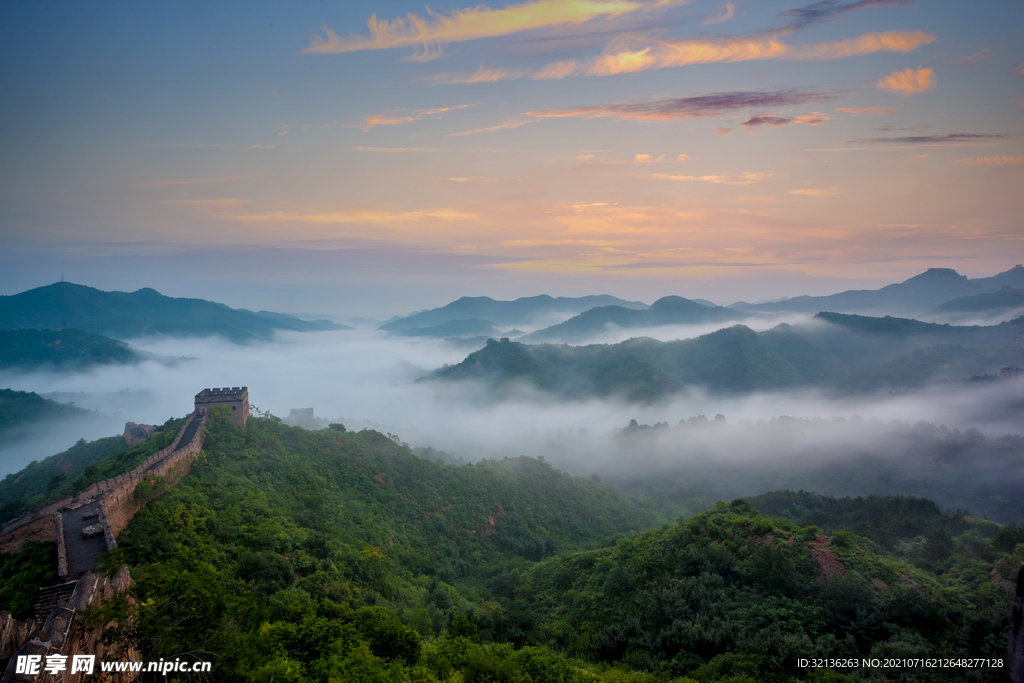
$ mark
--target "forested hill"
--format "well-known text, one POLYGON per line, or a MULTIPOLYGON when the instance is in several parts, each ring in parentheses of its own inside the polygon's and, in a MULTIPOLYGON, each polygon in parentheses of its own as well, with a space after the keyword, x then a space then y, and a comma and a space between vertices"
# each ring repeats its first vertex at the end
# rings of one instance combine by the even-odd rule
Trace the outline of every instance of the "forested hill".
POLYGON ((32 392, 19 391, 8 389, 0 389, 0 432, 32 423, 56 419, 64 419, 80 417, 89 413, 73 405, 59 403, 42 397, 32 392))
MULTIPOLYGON (((953 553, 933 568, 880 553, 870 541, 762 516, 741 500, 660 530, 646 531, 657 518, 597 481, 562 474, 540 459, 523 457, 458 466, 417 458, 397 438, 370 431, 348 432, 341 426, 315 433, 285 426, 274 418, 252 418, 242 430, 218 407, 211 418, 204 448, 190 474, 169 490, 158 481, 138 487, 134 498, 145 505, 118 538, 118 549, 102 560, 108 570, 129 564, 138 603, 112 601, 89 618, 119 624, 107 632, 116 642, 138 648, 143 659, 212 659, 215 681, 417 682, 502 681, 513 683, 726 683, 871 680, 869 670, 800 672, 795 657, 969 656, 996 653, 1005 641, 1009 597, 993 578, 1013 562, 1016 550, 994 543, 997 525, 981 522, 952 538, 953 553)), ((24 577, 47 556, 45 548, 28 547, 21 556, 0 557, 5 570, 24 577)), ((888 680, 939 681, 933 672, 889 672, 888 680)), ((1001 681, 998 669, 972 672, 970 680, 1001 681)), ((10 585, 0 591, 0 599, 19 599, 10 585)))
POLYGON ((270 337, 278 330, 311 331, 349 328, 323 320, 306 321, 292 316, 264 311, 254 312, 200 299, 166 297, 150 287, 133 292, 105 292, 91 287, 65 282, 60 282, 9 296, 0 296, 0 330, 68 327, 118 339, 157 335, 180 336, 221 336, 240 342, 270 337))
POLYGON ((121 365, 137 363, 148 357, 138 352, 126 343, 76 329, 24 329, 0 331, 0 369, 31 369, 47 367, 63 370, 78 370, 100 365, 121 365))
POLYGON ((844 392, 868 392, 897 389, 938 379, 965 379, 978 375, 997 375, 1001 366, 1024 363, 1024 348, 1015 342, 1024 332, 1024 318, 988 327, 939 325, 904 319, 821 313, 802 326, 783 324, 760 333, 740 324, 695 338, 666 342, 640 337, 616 344, 577 346, 491 341, 458 364, 440 369, 429 377, 452 381, 474 379, 491 382, 498 397, 520 385, 569 398, 585 398, 617 395, 634 401, 654 401, 694 384, 723 394, 802 387, 819 387, 844 392))

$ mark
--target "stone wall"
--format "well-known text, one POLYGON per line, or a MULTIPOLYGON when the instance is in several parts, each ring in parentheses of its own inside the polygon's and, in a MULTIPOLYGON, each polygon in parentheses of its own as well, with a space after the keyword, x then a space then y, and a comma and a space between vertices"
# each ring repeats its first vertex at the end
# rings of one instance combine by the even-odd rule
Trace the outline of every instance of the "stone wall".
MULTIPOLYGON (((0 527, 0 553, 14 553, 19 551, 26 540, 60 543, 62 539, 58 533, 53 515, 63 508, 76 503, 102 496, 106 498, 112 491, 115 496, 127 489, 129 498, 135 486, 147 471, 159 465, 173 453, 173 462, 178 463, 186 457, 182 453, 187 450, 191 457, 198 453, 202 443, 202 427, 197 431, 192 443, 177 453, 173 452, 193 419, 206 420, 206 415, 199 416, 192 414, 179 430, 171 444, 148 458, 130 472, 93 484, 74 495, 47 504, 33 513, 27 514, 0 527)), ((120 526, 113 532, 114 536, 127 523, 127 519, 119 520, 120 526)))
MULTIPOLYGON (((71 675, 68 671, 52 674, 44 672, 35 675, 15 674, 18 655, 41 655, 44 661, 48 655, 62 655, 70 658, 77 654, 96 655, 97 663, 105 654, 118 661, 139 661, 139 653, 133 650, 123 650, 109 651, 102 641, 103 628, 85 629, 78 616, 85 608, 99 605, 119 592, 127 591, 133 583, 127 567, 123 567, 112 579, 88 572, 79 580, 70 599, 62 604, 50 617, 40 630, 36 632, 14 652, 0 683, 19 681, 78 683, 88 680, 99 680, 98 663, 93 675, 79 674, 71 675)), ((139 674, 126 672, 112 675, 114 681, 122 682, 134 680, 139 674)), ((0 614, 0 629, 4 625, 0 614)))

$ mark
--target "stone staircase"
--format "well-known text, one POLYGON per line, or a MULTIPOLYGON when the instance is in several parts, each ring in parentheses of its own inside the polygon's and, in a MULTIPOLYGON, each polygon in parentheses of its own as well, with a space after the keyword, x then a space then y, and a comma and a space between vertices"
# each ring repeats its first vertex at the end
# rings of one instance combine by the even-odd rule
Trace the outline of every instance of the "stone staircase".
POLYGON ((80 578, 85 572, 80 572, 62 577, 56 582, 41 586, 37 600, 34 606, 34 616, 37 627, 41 628, 46 622, 49 617, 60 605, 61 601, 66 601, 70 599, 80 578))

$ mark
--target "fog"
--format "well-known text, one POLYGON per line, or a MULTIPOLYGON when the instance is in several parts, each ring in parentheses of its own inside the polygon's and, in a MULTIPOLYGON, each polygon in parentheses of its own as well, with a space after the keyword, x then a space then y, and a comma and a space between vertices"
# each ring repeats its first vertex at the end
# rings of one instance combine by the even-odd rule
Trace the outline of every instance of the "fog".
MULTIPOLYGON (((144 339, 131 341, 137 349, 159 355, 191 358, 171 366, 152 361, 133 366, 108 366, 81 373, 0 373, 0 386, 32 391, 97 411, 93 418, 35 431, 33 436, 0 450, 0 476, 71 446, 77 439, 120 434, 126 421, 156 425, 191 412, 194 395, 205 387, 248 386, 253 408, 286 418, 292 408, 313 408, 317 417, 338 420, 353 428, 371 426, 398 435, 405 443, 447 451, 466 461, 520 455, 543 456, 580 475, 607 469, 624 454, 608 446, 608 434, 635 419, 641 424, 676 423, 691 416, 724 414, 730 424, 788 416, 825 419, 859 417, 912 424, 921 421, 963 430, 973 426, 990 438, 1021 431, 1021 383, 1003 383, 972 389, 939 387, 927 394, 838 400, 813 391, 794 391, 721 398, 695 389, 670 401, 649 405, 626 404, 616 400, 558 401, 525 388, 503 401, 492 400, 483 384, 415 381, 430 370, 463 360, 468 351, 436 339, 393 337, 374 329, 333 332, 281 334, 271 342, 241 346, 217 339, 144 339)), ((754 443, 748 446, 725 449, 708 457, 779 458, 786 449, 754 443)), ((820 433, 820 450, 829 451, 828 441, 843 442, 861 437, 847 429, 820 433)))

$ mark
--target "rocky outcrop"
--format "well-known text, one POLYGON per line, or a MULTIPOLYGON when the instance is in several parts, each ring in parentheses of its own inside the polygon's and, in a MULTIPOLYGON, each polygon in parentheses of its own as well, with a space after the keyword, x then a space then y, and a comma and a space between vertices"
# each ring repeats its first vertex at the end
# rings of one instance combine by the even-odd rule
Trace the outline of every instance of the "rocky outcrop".
POLYGON ((123 438, 128 446, 133 446, 145 440, 148 436, 156 431, 157 427, 153 425, 138 424, 133 422, 126 422, 123 438))
POLYGON ((17 649, 31 638, 36 628, 34 621, 30 618, 21 623, 14 619, 11 613, 5 610, 0 612, 0 660, 10 657, 17 649))
MULTIPOLYGON (((78 581, 70 598, 62 601, 48 618, 40 631, 36 632, 14 652, 0 683, 9 683, 17 681, 31 681, 42 683, 79 679, 81 675, 66 677, 64 672, 57 674, 42 672, 38 674, 16 674, 16 664, 18 655, 41 655, 44 661, 47 656, 58 655, 70 658, 77 654, 95 655, 98 662, 108 650, 102 641, 103 627, 87 629, 82 619, 82 612, 88 607, 95 607, 112 598, 115 594, 128 591, 133 582, 127 567, 122 567, 114 577, 104 577, 89 571, 78 581)), ((139 661, 139 652, 122 648, 111 654, 120 661, 139 661)), ((114 675, 118 683, 134 680, 138 673, 127 672, 114 675)))

